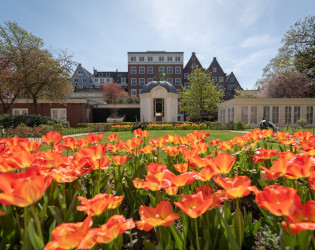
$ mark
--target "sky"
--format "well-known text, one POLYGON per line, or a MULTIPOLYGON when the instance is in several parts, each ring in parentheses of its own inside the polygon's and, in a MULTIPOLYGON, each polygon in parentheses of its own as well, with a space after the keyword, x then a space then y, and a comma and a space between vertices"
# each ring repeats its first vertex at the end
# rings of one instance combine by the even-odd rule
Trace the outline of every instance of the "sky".
POLYGON ((47 48, 67 50, 68 54, 73 55, 73 60, 92 72, 94 68, 100 71, 127 71, 127 52, 153 51, 184 52, 184 66, 194 51, 204 68, 208 68, 215 56, 224 71, 228 74, 233 71, 243 89, 253 89, 257 80, 261 77, 263 69, 276 54, 281 45, 281 40, 283 36, 295 22, 315 13, 315 0, 168 0, 19 0, 1 0, 0 17, 0 24, 3 25, 5 21, 15 21, 22 28, 43 39, 47 48))

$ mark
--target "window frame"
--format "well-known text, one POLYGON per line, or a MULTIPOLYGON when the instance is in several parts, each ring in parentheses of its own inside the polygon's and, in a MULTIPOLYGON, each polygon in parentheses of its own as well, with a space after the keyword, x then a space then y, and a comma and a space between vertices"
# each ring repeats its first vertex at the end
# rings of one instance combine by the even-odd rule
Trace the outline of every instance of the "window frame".
POLYGON ((67 108, 51 108, 50 111, 51 118, 58 119, 68 120, 67 119, 67 108), (65 116, 66 117, 62 118, 60 113, 62 112, 60 111, 64 111, 65 116), (54 117, 53 114, 54 111, 57 111, 57 117, 54 117))

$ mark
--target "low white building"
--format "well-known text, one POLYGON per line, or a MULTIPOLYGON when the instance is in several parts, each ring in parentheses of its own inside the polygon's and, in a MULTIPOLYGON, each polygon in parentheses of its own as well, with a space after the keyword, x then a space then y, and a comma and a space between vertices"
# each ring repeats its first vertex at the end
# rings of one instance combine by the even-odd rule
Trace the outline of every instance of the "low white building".
POLYGON ((271 98, 267 99, 261 98, 253 98, 249 99, 233 99, 217 104, 218 110, 218 121, 224 124, 230 121, 241 121, 245 124, 249 124, 258 125, 264 115, 264 107, 266 107, 266 119, 271 121, 277 125, 294 124, 301 118, 307 119, 308 125, 315 126, 315 98, 271 98))
POLYGON ((149 121, 153 122, 160 121, 178 121, 178 101, 179 95, 176 90, 176 89, 173 85, 166 81, 153 81, 146 84, 142 89, 139 95, 140 99, 140 111, 141 121, 149 121))

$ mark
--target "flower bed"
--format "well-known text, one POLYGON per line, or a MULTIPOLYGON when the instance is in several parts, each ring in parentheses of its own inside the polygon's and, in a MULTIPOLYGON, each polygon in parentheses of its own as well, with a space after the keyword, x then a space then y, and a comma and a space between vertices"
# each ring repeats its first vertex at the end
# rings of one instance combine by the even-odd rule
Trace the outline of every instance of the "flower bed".
POLYGON ((218 140, 207 141, 208 132, 195 131, 182 137, 170 135, 149 139, 149 131, 134 130, 135 137, 124 142, 114 133, 107 137, 107 144, 98 144, 104 139, 102 134, 96 135, 90 134, 85 138, 75 139, 71 137, 64 138, 57 132, 49 132, 41 138, 51 148, 46 151, 38 151, 42 143, 16 137, 0 140, 0 203, 2 207, 0 214, 0 249, 10 248, 39 249, 118 249, 122 248, 139 249, 155 249, 156 245, 159 249, 228 249, 277 248, 284 247, 308 249, 315 245, 314 233, 315 227, 315 136, 309 132, 298 132, 292 135, 281 132, 274 135, 270 130, 254 130, 250 133, 225 142, 218 140), (166 152, 167 156, 164 162, 160 162, 160 151, 166 152), (73 150, 74 156, 68 155, 73 150))

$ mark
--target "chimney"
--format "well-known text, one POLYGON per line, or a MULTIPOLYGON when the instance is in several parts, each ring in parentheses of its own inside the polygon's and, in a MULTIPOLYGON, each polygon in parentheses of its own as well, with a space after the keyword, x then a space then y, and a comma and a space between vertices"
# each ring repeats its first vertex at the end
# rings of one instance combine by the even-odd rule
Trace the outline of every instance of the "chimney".
POLYGON ((192 56, 195 56, 195 52, 192 52, 192 56))
POLYGON ((213 57, 213 60, 216 60, 216 57, 213 57))
POLYGON ((118 69, 116 69, 116 72, 118 72, 118 69))

